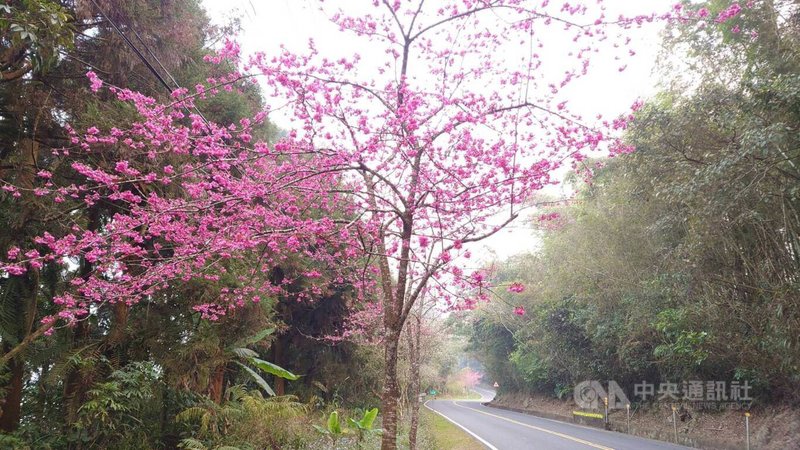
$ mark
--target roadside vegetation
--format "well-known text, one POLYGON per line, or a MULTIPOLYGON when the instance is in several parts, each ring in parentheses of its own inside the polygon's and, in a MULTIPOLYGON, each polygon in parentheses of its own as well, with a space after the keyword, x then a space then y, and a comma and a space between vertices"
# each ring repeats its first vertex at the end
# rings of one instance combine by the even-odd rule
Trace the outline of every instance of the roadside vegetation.
POLYGON ((421 415, 421 431, 420 436, 421 448, 435 449, 439 450, 480 450, 485 447, 458 427, 444 418, 432 411, 425 409, 421 415))
MULTIPOLYGON (((541 251, 496 263, 495 284, 521 281, 527 289, 521 294, 506 293, 474 314, 469 333, 473 350, 504 393, 518 392, 562 399, 574 409, 573 388, 584 380, 614 380, 625 388, 636 409, 643 398, 634 396, 634 385, 646 381, 656 387, 650 402, 661 398, 669 416, 669 404, 693 405, 679 390, 674 397, 658 394, 659 385, 697 380, 725 382, 725 399, 737 403, 736 433, 741 433, 742 409, 764 410, 763 427, 781 427, 785 436, 796 432, 797 420, 785 424, 786 408, 796 408, 800 391, 800 199, 800 109, 797 2, 764 2, 741 19, 742 25, 709 26, 698 32, 694 24, 671 27, 664 45, 662 92, 645 102, 626 132, 627 142, 637 149, 632 154, 587 162, 595 171, 590 184, 575 180, 576 197, 552 206, 530 225, 541 242, 541 251), (735 402, 728 387, 748 383, 750 401, 735 402), (748 35, 737 32, 745 22, 751 31, 748 35), (518 307, 524 314, 511 314, 518 307)), ((708 413, 692 409, 694 415, 708 413)))

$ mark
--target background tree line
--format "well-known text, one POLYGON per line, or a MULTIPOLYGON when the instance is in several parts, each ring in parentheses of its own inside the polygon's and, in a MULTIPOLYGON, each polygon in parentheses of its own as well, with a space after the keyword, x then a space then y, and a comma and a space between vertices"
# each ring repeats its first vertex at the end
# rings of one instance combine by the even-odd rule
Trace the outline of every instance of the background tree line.
MULTIPOLYGON (((541 252, 517 257, 501 264, 495 281, 499 284, 520 280, 528 287, 525 293, 504 295, 506 301, 485 308, 475 316, 471 333, 472 347, 504 389, 536 391, 570 396, 575 383, 589 379, 615 380, 631 387, 635 383, 697 379, 750 381, 759 402, 796 401, 800 384, 800 109, 800 12, 796 1, 766 1, 734 21, 721 25, 676 24, 666 29, 661 92, 646 103, 626 133, 636 152, 612 159, 592 162, 595 172, 590 184, 576 184, 578 193, 572 201, 545 212, 558 215, 532 224, 542 242, 541 252), (525 316, 511 316, 509 309, 519 301, 527 309, 525 316)), ((708 2, 709 23, 728 3, 708 2)))

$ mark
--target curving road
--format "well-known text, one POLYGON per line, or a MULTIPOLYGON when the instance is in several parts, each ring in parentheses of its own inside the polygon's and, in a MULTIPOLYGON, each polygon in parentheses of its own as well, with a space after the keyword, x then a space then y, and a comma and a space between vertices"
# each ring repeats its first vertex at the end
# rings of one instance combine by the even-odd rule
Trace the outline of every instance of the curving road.
POLYGON ((469 433, 491 450, 522 450, 527 449, 572 450, 596 449, 605 450, 670 450, 687 449, 687 447, 584 426, 557 421, 485 406, 481 403, 491 400, 494 396, 494 391, 482 388, 473 389, 482 396, 482 400, 433 400, 426 402, 425 406, 441 415, 469 433))

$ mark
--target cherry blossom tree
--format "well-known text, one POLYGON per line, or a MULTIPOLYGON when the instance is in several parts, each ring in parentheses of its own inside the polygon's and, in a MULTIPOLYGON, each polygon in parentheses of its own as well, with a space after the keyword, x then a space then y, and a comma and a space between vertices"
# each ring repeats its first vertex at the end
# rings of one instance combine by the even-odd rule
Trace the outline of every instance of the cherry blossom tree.
MULTIPOLYGON (((28 189, 43 202, 50 201, 64 220, 63 234, 56 236, 47 231, 35 239, 36 248, 10 248, 1 269, 8 276, 18 276, 49 263, 60 264, 71 277, 71 288, 53 299, 62 308, 56 316, 46 317, 38 330, 1 359, 6 361, 58 324, 75 325, 103 303, 124 308, 151 297, 173 284, 197 279, 219 283, 216 297, 188 305, 211 321, 248 302, 258 302, 265 296, 280 295, 293 280, 287 278, 276 284, 263 275, 288 258, 314 260, 317 267, 335 267, 341 276, 346 261, 356 259, 355 245, 349 243, 348 230, 354 224, 347 202, 340 202, 329 188, 338 184, 336 173, 309 169, 318 166, 314 155, 293 153, 280 144, 252 143, 251 133, 267 118, 265 113, 224 127, 207 121, 195 109, 194 100, 227 89, 235 89, 243 77, 235 73, 196 87, 192 93, 182 88, 174 93, 175 100, 165 105, 136 92, 105 85, 92 71, 88 75, 92 90, 109 89, 117 100, 131 104, 139 119, 123 127, 102 131, 95 126, 83 131, 71 130, 71 146, 54 151, 50 167, 69 166, 59 177, 44 168, 37 173, 38 183, 27 187, 5 182, 1 188, 15 198, 28 189), (244 261, 250 269, 231 281, 226 275, 230 261, 244 261), (111 211, 107 218, 86 219, 82 213, 100 204, 111 211)), ((343 278, 311 268, 300 275, 315 282, 299 298, 319 296, 327 285, 346 283, 343 278)), ((215 59, 231 58, 235 47, 225 47, 215 59)))
MULTIPOLYGON (((373 65, 357 54, 339 58, 318 51, 312 40, 307 53, 297 54, 284 49, 278 56, 255 55, 245 69, 264 75, 267 94, 276 105, 289 105, 296 128, 294 151, 325 155, 323 170, 340 172, 349 197, 364 213, 365 251, 376 277, 382 317, 385 372, 382 403, 384 449, 396 448, 398 385, 396 371, 399 337, 415 303, 426 289, 454 308, 470 308, 488 296, 480 290, 487 280, 483 271, 466 271, 460 267, 471 255, 466 245, 486 239, 519 217, 533 193, 556 181, 552 173, 562 168, 579 168, 589 152, 600 150, 616 153, 631 151, 612 137, 625 127, 629 117, 587 119, 571 111, 563 89, 588 72, 590 55, 600 50, 597 43, 615 38, 606 34, 609 25, 621 29, 656 19, 655 15, 633 19, 606 20, 602 8, 567 3, 560 5, 509 0, 441 2, 375 0, 368 11, 326 11, 341 30, 363 41, 363 47, 382 51, 383 59, 373 65), (561 42, 556 63, 544 57, 553 38, 561 42), (477 292, 468 298, 459 292, 477 292)), ((620 44, 608 47, 620 53, 629 40, 620 37, 620 44)))

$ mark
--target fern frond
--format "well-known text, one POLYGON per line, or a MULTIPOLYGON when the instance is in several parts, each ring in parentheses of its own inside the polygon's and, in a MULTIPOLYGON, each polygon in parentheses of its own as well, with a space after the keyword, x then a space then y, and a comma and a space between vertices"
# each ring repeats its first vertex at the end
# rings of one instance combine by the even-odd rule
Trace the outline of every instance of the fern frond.
POLYGON ((209 413, 209 409, 199 406, 192 406, 182 411, 175 416, 175 422, 199 422, 203 417, 205 415, 209 413))
POLYGON ((192 438, 185 438, 179 443, 178 448, 186 450, 207 450, 207 447, 200 441, 196 439, 192 438))

